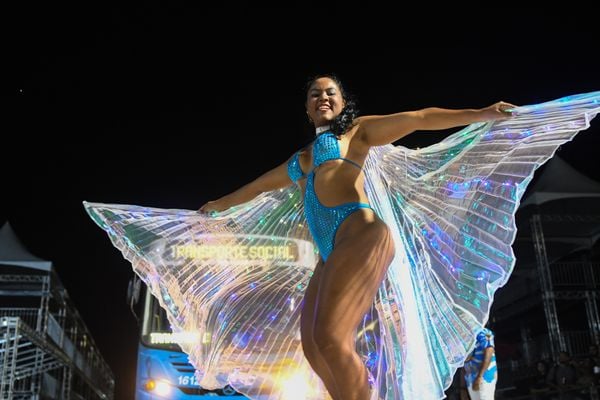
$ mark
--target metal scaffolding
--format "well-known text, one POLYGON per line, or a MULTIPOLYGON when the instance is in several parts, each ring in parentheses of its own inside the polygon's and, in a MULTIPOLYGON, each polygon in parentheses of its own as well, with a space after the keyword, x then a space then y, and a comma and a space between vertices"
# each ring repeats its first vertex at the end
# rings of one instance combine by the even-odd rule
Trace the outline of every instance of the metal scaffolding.
MULTIPOLYGON (((585 223, 600 221, 599 215, 551 215, 533 214, 530 219, 532 237, 534 245, 539 282, 541 290, 543 306, 548 330, 548 344, 553 359, 557 359, 559 351, 567 351, 571 354, 577 353, 575 346, 569 336, 561 332, 557 310, 557 302, 565 300, 580 300, 584 305, 588 321, 589 331, 587 340, 591 343, 600 344, 600 320, 597 300, 600 289, 599 271, 600 266, 590 262, 563 262, 549 263, 543 224, 544 221, 560 224, 579 221, 585 223)), ((590 247, 594 242, 596 237, 589 237, 590 247)))
POLYGON ((85 324, 61 283, 50 262, 36 258, 25 250, 7 224, 0 230, 0 400, 27 400, 60 399, 64 400, 87 399, 94 400, 114 398, 114 376, 98 350, 85 324), (5 257, 8 251, 11 257, 5 257))

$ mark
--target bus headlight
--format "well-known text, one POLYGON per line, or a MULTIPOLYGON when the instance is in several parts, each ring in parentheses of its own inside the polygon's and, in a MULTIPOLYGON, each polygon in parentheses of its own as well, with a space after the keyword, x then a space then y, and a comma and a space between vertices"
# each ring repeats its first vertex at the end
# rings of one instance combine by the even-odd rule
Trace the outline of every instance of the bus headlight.
POLYGON ((301 372, 296 372, 296 373, 283 378, 280 382, 280 386, 282 390, 282 397, 288 400, 303 400, 311 396, 311 394, 314 395, 314 389, 309 386, 309 380, 307 375, 301 372))
POLYGON ((147 391, 154 393, 160 396, 168 396, 171 392, 171 386, 167 381, 159 380, 149 379, 144 386, 147 391))

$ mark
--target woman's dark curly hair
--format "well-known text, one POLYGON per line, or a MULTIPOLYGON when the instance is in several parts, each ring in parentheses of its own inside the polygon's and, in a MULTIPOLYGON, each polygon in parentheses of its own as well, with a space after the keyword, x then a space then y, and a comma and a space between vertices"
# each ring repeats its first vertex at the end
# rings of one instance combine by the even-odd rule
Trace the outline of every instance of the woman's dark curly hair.
POLYGON ((330 130, 338 137, 344 134, 353 126, 355 118, 357 118, 359 111, 354 96, 353 96, 345 90, 339 78, 334 74, 321 74, 313 77, 308 80, 305 87, 305 95, 306 95, 316 80, 320 78, 328 78, 335 82, 338 87, 345 102, 345 106, 342 111, 330 124, 331 128, 330 130))

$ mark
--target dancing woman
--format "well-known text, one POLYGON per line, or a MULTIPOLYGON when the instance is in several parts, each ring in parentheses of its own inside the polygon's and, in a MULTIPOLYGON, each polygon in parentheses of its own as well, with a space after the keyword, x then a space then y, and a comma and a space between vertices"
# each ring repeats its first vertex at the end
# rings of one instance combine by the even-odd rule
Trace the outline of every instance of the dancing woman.
POLYGON ((280 165, 232 193, 203 205, 199 211, 155 208, 132 205, 84 203, 89 215, 102 227, 163 307, 174 330, 201 334, 202 341, 180 344, 195 367, 200 384, 207 389, 230 385, 253 400, 383 399, 440 399, 475 346, 474 336, 486 324, 495 292, 508 281, 516 260, 511 246, 516 234, 515 215, 521 198, 536 169, 552 156, 558 147, 586 128, 600 109, 600 92, 590 92, 518 108, 502 101, 485 108, 456 110, 432 108, 378 116, 358 116, 355 105, 335 76, 319 76, 309 82, 306 93, 306 111, 315 128, 315 139, 280 165), (467 125, 432 146, 414 150, 391 144, 414 131, 443 129, 467 125))
POLYGON ((319 248, 320 258, 305 294, 301 322, 302 344, 305 356, 335 400, 369 400, 368 370, 355 350, 355 335, 358 325, 372 304, 379 287, 395 254, 395 246, 387 225, 372 208, 364 189, 365 179, 362 169, 371 147, 390 144, 415 131, 446 129, 478 122, 509 118, 512 105, 501 101, 485 108, 456 110, 431 108, 379 116, 358 116, 354 101, 345 93, 341 82, 335 76, 323 75, 312 79, 307 86, 305 110, 315 129, 316 138, 309 146, 297 152, 287 161, 234 192, 202 206, 201 212, 219 212, 246 202, 263 193, 297 184, 304 195, 304 209, 310 231, 319 248))

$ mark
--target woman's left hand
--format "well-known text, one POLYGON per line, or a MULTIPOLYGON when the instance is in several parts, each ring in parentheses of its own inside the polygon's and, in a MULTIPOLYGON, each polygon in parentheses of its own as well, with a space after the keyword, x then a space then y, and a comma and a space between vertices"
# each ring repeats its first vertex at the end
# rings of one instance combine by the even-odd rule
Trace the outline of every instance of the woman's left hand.
POLYGON ((228 208, 222 204, 222 200, 218 199, 220 200, 209 201, 199 208, 198 212, 202 214, 212 216, 216 216, 218 212, 220 212, 228 208))
POLYGON ((500 101, 492 105, 482 109, 481 110, 484 115, 486 120, 496 120, 509 118, 514 115, 513 112, 517 106, 506 102, 500 101))

